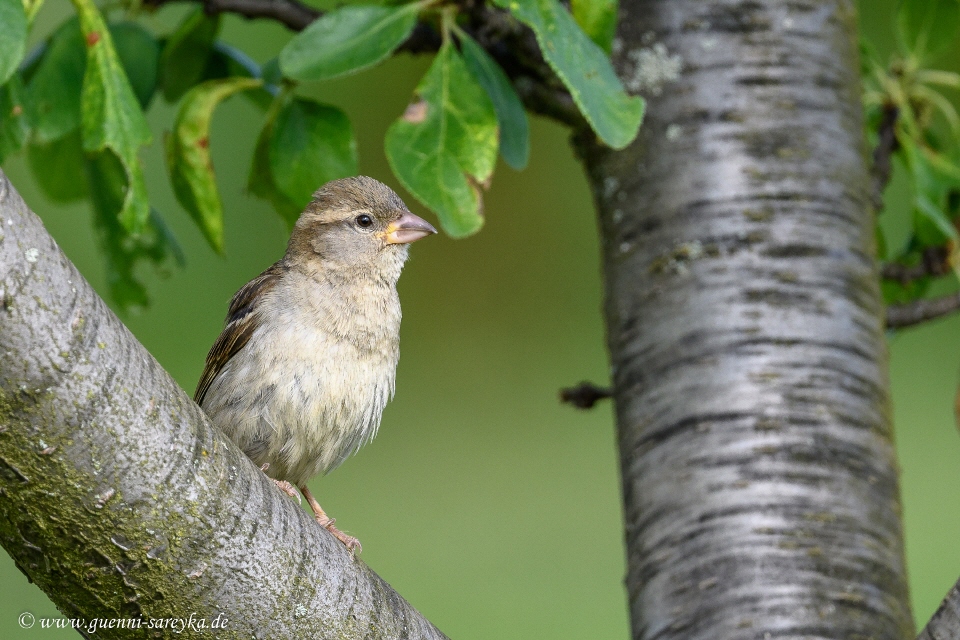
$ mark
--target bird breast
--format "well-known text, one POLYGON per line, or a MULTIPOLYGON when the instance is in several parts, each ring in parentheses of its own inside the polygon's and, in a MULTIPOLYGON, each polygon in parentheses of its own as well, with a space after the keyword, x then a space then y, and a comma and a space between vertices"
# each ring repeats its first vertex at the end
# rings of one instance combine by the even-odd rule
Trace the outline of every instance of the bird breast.
POLYGON ((393 394, 398 356, 400 310, 395 288, 379 292, 376 287, 347 293, 315 282, 299 282, 292 277, 283 286, 294 290, 271 292, 259 310, 260 322, 249 342, 229 361, 212 386, 212 402, 203 407, 257 464, 269 463, 267 475, 301 485, 314 475, 329 472, 376 435, 384 407, 393 394))

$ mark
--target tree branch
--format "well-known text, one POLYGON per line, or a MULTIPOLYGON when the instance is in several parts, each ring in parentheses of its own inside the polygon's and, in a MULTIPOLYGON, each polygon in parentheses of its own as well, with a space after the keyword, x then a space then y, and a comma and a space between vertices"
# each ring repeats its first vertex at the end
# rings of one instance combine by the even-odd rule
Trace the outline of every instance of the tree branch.
POLYGON ((917 640, 948 640, 960 637, 960 580, 950 590, 937 610, 919 635, 917 640))
POLYGON ((960 310, 960 292, 932 299, 925 298, 913 301, 909 303, 888 306, 886 313, 886 325, 888 329, 903 328, 941 317, 960 310))
MULTIPOLYGON (((280 491, 204 415, 97 296, 0 171, 0 542, 26 575, 46 592, 66 617, 148 619, 194 616, 210 622, 220 615, 227 627, 217 637, 258 637, 287 638, 441 638, 445 637, 373 572, 280 491)), ((99 638, 130 637, 130 630, 97 629, 99 638)), ((211 632, 185 630, 184 637, 211 637, 211 632)))
POLYGON ((886 104, 878 131, 879 136, 878 143, 873 152, 872 177, 872 197, 875 212, 879 213, 884 208, 883 193, 891 178, 892 172, 891 156, 899 149, 899 143, 896 138, 896 125, 899 115, 899 109, 894 104, 886 104))
POLYGON ((592 409, 598 401, 612 397, 612 389, 599 387, 589 382, 584 381, 577 386, 561 389, 560 394, 560 399, 561 403, 568 403, 579 409, 592 409))
POLYGON ((302 30, 321 15, 320 11, 294 0, 144 0, 144 5, 149 7, 156 8, 175 2, 182 2, 201 3, 208 14, 232 13, 248 19, 264 18, 275 21, 294 31, 302 30))
MULTIPOLYGON (((544 59, 532 31, 504 11, 486 4, 481 0, 459 0, 460 13, 467 18, 463 27, 501 66, 513 82, 524 105, 532 112, 552 118, 575 129, 588 129, 588 125, 570 95, 544 59)), ((155 9, 174 2, 201 3, 209 14, 231 13, 250 19, 271 19, 294 31, 301 31, 323 13, 295 0, 144 0, 144 5, 155 9)), ((428 22, 419 22, 409 38, 396 51, 416 54, 438 51, 442 41, 436 30, 428 22)))
POLYGON ((923 250, 920 263, 916 265, 906 265, 898 263, 887 263, 881 266, 881 278, 888 280, 897 281, 904 285, 916 280, 926 277, 940 277, 951 273, 951 266, 949 261, 950 251, 946 246, 932 246, 923 250))

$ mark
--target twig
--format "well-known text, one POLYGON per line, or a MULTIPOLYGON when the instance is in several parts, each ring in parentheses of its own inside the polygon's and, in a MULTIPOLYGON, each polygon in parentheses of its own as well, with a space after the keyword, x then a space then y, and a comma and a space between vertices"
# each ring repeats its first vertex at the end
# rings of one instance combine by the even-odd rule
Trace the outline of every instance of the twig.
POLYGON ((279 22, 291 30, 300 31, 320 16, 321 12, 295 0, 144 0, 144 5, 150 7, 157 8, 173 2, 199 2, 203 4, 206 12, 210 14, 233 13, 249 19, 260 18, 266 18, 279 22))
POLYGON ((883 111, 883 115, 878 131, 879 141, 873 152, 873 163, 872 167, 873 181, 872 197, 875 211, 879 213, 884 208, 883 193, 891 178, 892 170, 892 164, 891 160, 892 154, 898 150, 900 145, 896 137, 896 125, 899 115, 899 110, 894 104, 886 104, 883 111))
POLYGON ((888 329, 903 328, 941 317, 960 310, 960 292, 937 298, 917 300, 906 304, 888 306, 886 314, 886 325, 888 329))
POLYGON ((591 409, 600 400, 612 397, 612 392, 610 388, 598 387, 589 382, 585 381, 574 387, 561 389, 560 394, 560 401, 563 403, 568 403, 579 409, 591 409))
MULTIPOLYGON (((488 5, 479 0, 459 0, 458 5, 465 21, 462 27, 498 62, 515 85, 524 105, 533 112, 552 118, 575 129, 588 129, 588 125, 567 91, 544 59, 532 31, 514 19, 505 11, 488 5)), ((296 0, 143 0, 145 6, 155 9, 176 2, 200 3, 209 14, 231 13, 250 19, 271 19, 294 31, 301 31, 323 13, 296 0)), ((396 51, 417 54, 437 51, 442 43, 440 36, 430 23, 419 22, 409 38, 396 51)))
POLYGON ((940 277, 951 273, 951 267, 949 261, 950 252, 947 246, 932 246, 923 250, 920 263, 915 265, 906 265, 894 262, 882 265, 881 274, 882 279, 896 281, 904 285, 916 280, 926 277, 940 277))

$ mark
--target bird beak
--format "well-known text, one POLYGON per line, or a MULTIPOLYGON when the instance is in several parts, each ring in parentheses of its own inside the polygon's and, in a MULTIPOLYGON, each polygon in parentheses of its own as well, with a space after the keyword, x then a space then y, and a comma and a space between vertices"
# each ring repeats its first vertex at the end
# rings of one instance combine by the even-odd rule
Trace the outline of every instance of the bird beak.
POLYGON ((413 242, 429 235, 437 233, 436 229, 426 221, 408 211, 402 214, 400 218, 390 224, 384 232, 385 241, 389 244, 405 244, 413 242))

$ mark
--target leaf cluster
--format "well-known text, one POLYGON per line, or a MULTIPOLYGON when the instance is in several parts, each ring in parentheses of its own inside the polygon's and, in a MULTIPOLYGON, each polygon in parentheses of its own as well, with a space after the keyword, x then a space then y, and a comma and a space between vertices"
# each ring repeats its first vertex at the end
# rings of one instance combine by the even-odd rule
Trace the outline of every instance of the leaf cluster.
MULTIPOLYGON (((123 307, 146 304, 146 292, 134 275, 137 262, 161 264, 171 257, 182 260, 178 246, 150 201, 139 153, 154 137, 145 115, 155 97, 177 104, 176 117, 162 137, 172 192, 216 253, 225 252, 223 209, 211 157, 210 125, 217 106, 234 94, 244 94, 264 113, 247 182, 250 193, 267 200, 291 227, 317 188, 327 181, 357 173, 357 147, 349 117, 340 109, 297 94, 301 83, 320 82, 365 70, 395 54, 419 24, 428 24, 442 35, 438 53, 415 90, 410 105, 385 134, 385 152, 392 170, 406 189, 437 215, 443 228, 455 238, 474 234, 483 224, 482 193, 491 181, 498 155, 514 169, 523 169, 529 158, 529 127, 525 109, 506 72, 468 32, 457 5, 441 0, 416 0, 407 3, 346 5, 320 16, 262 66, 219 39, 221 19, 197 6, 169 33, 156 35, 133 20, 150 5, 130 1, 103 10, 91 0, 71 0, 76 13, 29 54, 25 48, 30 25, 43 0, 0 0, 0 162, 24 148, 41 187, 57 201, 88 199, 93 206, 114 297, 123 307)), ((643 114, 642 98, 627 96, 608 59, 616 16, 616 0, 577 0, 570 11, 557 0, 493 0, 498 9, 533 31, 544 57, 598 137, 611 147, 622 148, 635 137, 643 114)))
MULTIPOLYGON (((892 156, 896 169, 908 177, 913 192, 910 210, 897 214, 908 216, 909 236, 903 247, 890 248, 878 225, 878 242, 881 258, 906 266, 922 265, 933 248, 945 248, 948 265, 960 276, 960 120, 956 108, 946 92, 960 90, 960 74, 934 68, 935 61, 955 43, 960 32, 960 0, 902 0, 897 13, 898 52, 887 64, 882 63, 869 42, 862 43, 862 53, 867 133, 876 145, 875 161, 882 165, 892 156)), ((887 303, 904 303, 923 296, 937 272, 928 276, 905 281, 886 281, 882 284, 887 303)), ((877 188, 882 191, 890 175, 877 175, 877 188)))

